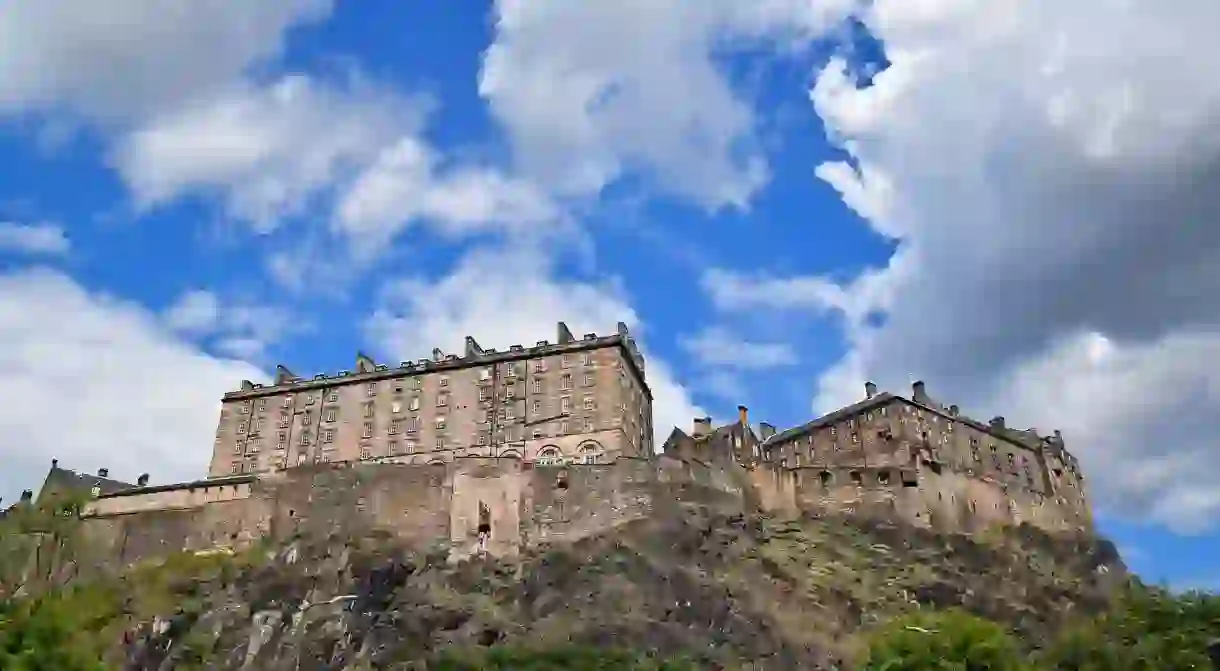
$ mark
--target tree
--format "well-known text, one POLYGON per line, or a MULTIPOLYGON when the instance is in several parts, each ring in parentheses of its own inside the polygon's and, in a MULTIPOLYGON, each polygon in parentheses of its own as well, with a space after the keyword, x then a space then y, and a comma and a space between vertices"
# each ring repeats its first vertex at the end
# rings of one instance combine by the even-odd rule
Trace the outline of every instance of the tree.
POLYGON ((935 613, 919 612, 892 620, 868 638, 868 658, 863 667, 866 671, 927 671, 932 670, 955 671, 1015 671, 1027 668, 1015 638, 999 625, 959 610, 949 610, 935 613))

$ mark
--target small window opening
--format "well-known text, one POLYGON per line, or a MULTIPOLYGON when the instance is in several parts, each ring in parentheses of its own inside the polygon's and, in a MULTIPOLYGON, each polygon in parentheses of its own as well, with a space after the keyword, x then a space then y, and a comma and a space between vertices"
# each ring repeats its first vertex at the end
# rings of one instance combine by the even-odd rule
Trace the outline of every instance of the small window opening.
POLYGON ((863 485, 863 479, 861 474, 857 471, 852 471, 850 475, 852 481, 854 485, 859 486, 863 485))
POLYGON ((567 478, 565 474, 561 474, 557 477, 556 484, 557 488, 564 490, 568 490, 568 483, 567 478))
POLYGON ((491 520, 491 515, 490 510, 483 502, 479 502, 479 516, 478 533, 483 534, 490 534, 491 528, 490 522, 491 520))
POLYGON ((829 485, 832 481, 832 474, 828 471, 822 471, 819 475, 822 485, 829 485))
POLYGON ((881 485, 890 485, 890 473, 887 471, 882 471, 878 473, 878 483, 881 485))

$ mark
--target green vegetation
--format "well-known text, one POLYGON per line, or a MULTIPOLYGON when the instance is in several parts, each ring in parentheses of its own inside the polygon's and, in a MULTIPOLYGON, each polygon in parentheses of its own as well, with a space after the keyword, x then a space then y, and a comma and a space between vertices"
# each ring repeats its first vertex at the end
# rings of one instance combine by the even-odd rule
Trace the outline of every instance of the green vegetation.
POLYGON ((869 636, 867 671, 903 671, 920 669, 967 670, 976 669, 1046 671, 1170 671, 1211 668, 1206 648, 1220 633, 1220 596, 1197 593, 1177 595, 1163 589, 1132 583, 1107 614, 1082 622, 1066 631, 1044 651, 1028 655, 1022 652, 1018 641, 997 624, 957 611, 913 614, 890 621, 869 636))
POLYGON ((699 667, 686 660, 659 660, 625 651, 607 650, 587 647, 569 646, 538 650, 519 648, 494 648, 484 654, 443 654, 433 666, 439 671, 558 671, 563 670, 584 671, 693 671, 699 667))

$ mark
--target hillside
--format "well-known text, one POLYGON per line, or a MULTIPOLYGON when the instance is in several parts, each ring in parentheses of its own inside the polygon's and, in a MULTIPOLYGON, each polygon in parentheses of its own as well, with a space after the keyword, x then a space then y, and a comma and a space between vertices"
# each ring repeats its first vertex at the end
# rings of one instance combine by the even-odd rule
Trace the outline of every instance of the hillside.
POLYGON ((1126 573, 1110 543, 1055 538, 1029 528, 1001 530, 976 539, 849 519, 810 519, 784 522, 754 514, 727 515, 687 506, 571 545, 538 551, 511 565, 484 559, 450 565, 442 552, 411 552, 386 537, 304 538, 281 548, 261 547, 236 557, 180 555, 160 567, 145 566, 117 581, 103 581, 92 591, 96 643, 116 669, 322 669, 406 668, 444 653, 471 655, 490 648, 546 648, 569 645, 688 656, 701 668, 833 668, 836 660, 851 660, 858 650, 858 633, 895 614, 916 609, 959 606, 1009 626, 1032 646, 1046 640, 1070 617, 1104 609, 1109 588, 1126 573))

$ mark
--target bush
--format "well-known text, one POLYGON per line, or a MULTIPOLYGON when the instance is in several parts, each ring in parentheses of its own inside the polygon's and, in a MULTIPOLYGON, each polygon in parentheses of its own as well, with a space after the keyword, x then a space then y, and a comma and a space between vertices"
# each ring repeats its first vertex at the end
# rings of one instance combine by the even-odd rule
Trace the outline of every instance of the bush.
POLYGON ((111 641, 104 633, 120 614, 119 602, 113 593, 99 588, 80 588, 53 592, 38 598, 0 603, 0 669, 7 671, 101 671, 105 668, 102 659, 106 644, 111 641))
POLYGON ((950 610, 936 613, 920 612, 892 620, 872 635, 868 641, 868 657, 863 669, 870 671, 925 671, 934 669, 949 671, 1014 671, 1027 668, 1017 642, 1006 630, 994 623, 958 610, 950 610))

